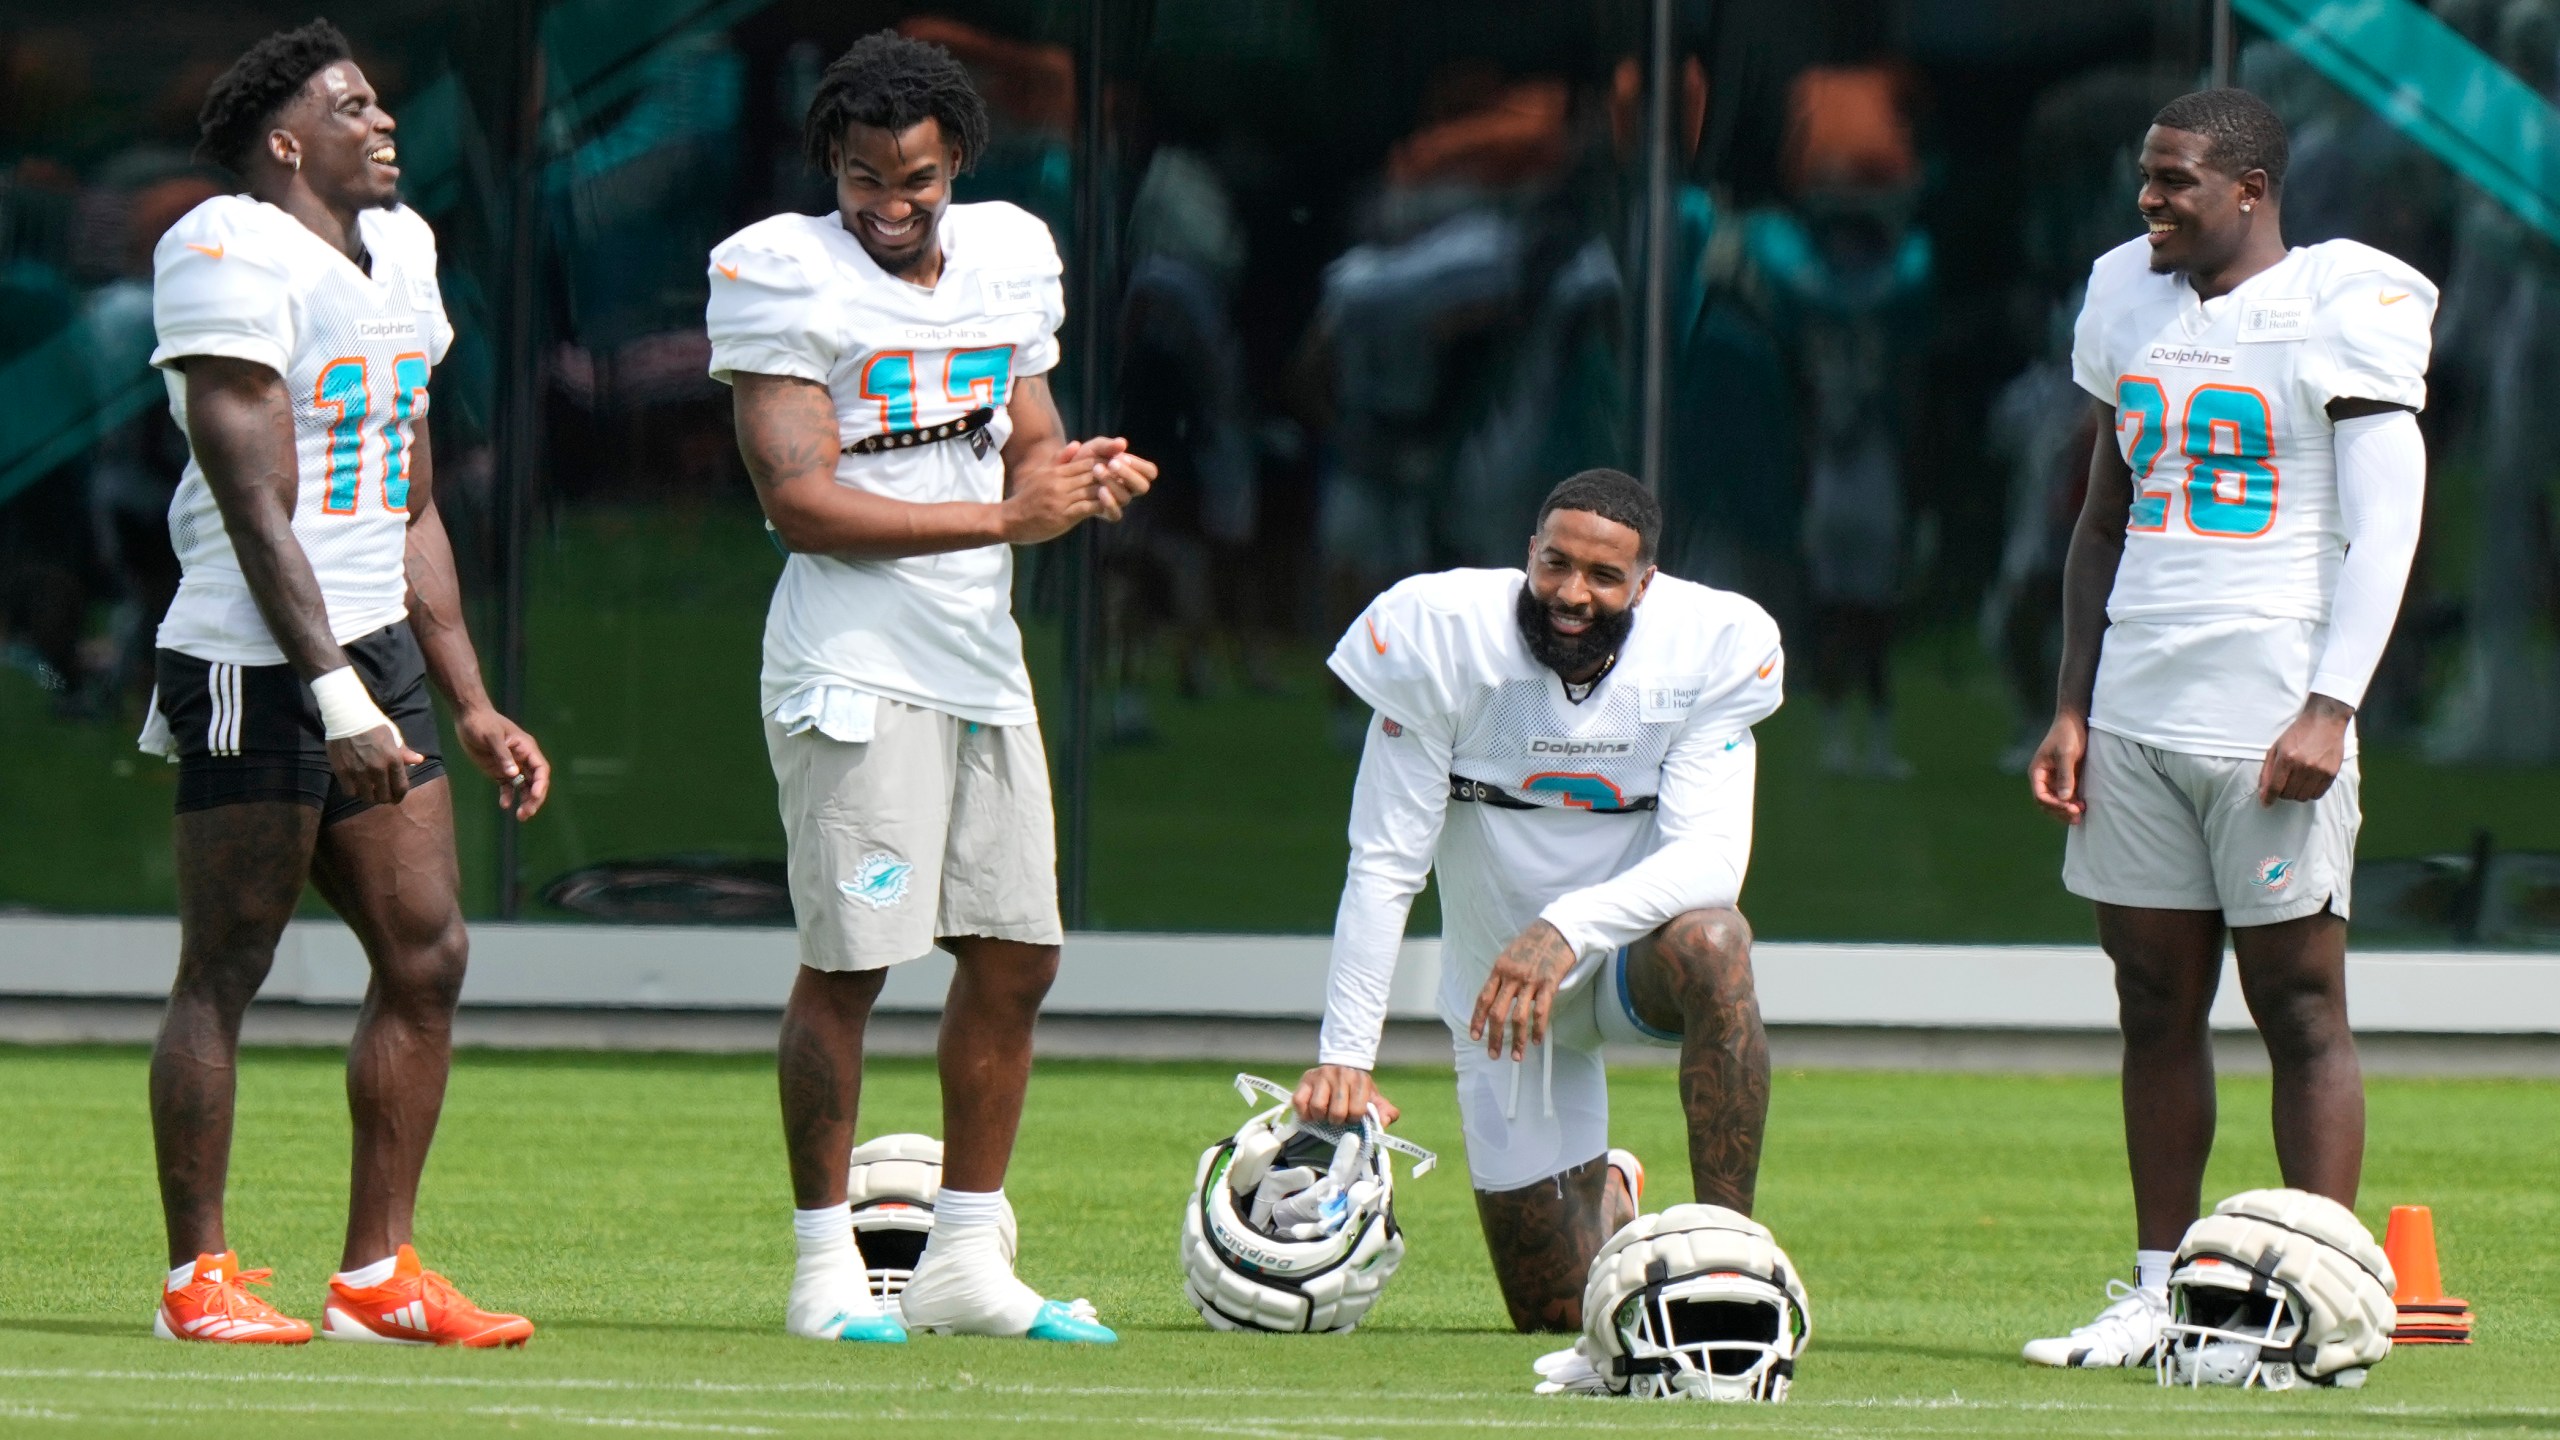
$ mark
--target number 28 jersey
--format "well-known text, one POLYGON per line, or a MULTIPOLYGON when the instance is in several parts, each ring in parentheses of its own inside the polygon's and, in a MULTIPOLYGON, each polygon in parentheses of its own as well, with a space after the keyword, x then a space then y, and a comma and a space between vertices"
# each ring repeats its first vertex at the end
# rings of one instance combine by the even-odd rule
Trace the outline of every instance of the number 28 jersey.
POLYGON ((2077 384, 2116 410, 2116 441, 2133 475, 2126 543, 2111 595, 2090 724, 2172 752, 2260 757, 2299 712, 2321 652, 2345 545, 2328 403, 2349 397, 2422 408, 2437 290, 2420 273, 2384 252, 2344 239, 2299 248, 2223 297, 2201 301, 2183 274, 2153 272, 2147 238, 2137 238, 2098 259, 2076 329, 2073 368, 2077 384))
MULTIPOLYGON (((281 375, 291 408, 299 478, 291 529, 318 582, 334 639, 346 643, 406 617, 405 551, 415 425, 427 412, 429 375, 454 338, 438 290, 435 240, 425 220, 409 209, 363 211, 357 229, 371 262, 369 273, 302 223, 273 206, 236 194, 206 200, 165 233, 155 249, 153 303, 157 345, 150 360, 164 372, 174 419, 187 429, 184 360, 205 355, 252 361, 281 375)), ((182 582, 158 633, 158 645, 205 661, 271 666, 285 660, 255 604, 202 466, 192 453, 168 514, 182 582)))

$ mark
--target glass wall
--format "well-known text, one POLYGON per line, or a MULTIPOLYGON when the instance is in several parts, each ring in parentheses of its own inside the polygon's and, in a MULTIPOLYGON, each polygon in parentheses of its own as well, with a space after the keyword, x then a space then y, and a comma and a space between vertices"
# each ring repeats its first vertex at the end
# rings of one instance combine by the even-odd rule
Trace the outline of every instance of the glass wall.
MULTIPOLYGON (((832 203, 798 149, 799 116, 826 61, 887 24, 950 45, 991 101, 995 140, 959 198, 1013 200, 1048 219, 1069 261, 1070 322, 1057 386, 1071 425, 1126 435, 1164 474, 1128 522, 1022 554, 1017 589, 1067 824, 1069 912, 1088 928, 1315 932, 1331 923, 1362 711, 1321 666, 1334 636, 1386 584, 1429 568, 1518 565, 1537 497, 1562 474, 1602 463, 1649 473, 1670 511, 1666 569, 1752 594, 1780 618, 1793 656, 1791 703, 1764 727, 1759 837, 1746 908, 1773 939, 2082 939, 2089 919, 2057 883, 2060 834, 2028 804, 2020 771, 2050 711, 2062 549, 2094 431, 2066 354, 2090 259, 2137 231, 2130 160, 2151 110, 2209 72, 2207 0, 1674 1, 1660 56, 1650 0, 1484 7, 1447 0, 988 0, 936 6, 773 0, 482 0, 375 7, 349 30, 403 127, 413 201, 437 224, 461 345, 436 377, 441 493, 492 675, 559 765, 552 809, 509 837, 470 778, 464 841, 474 912, 536 919, 783 923, 779 829, 755 714, 758 630, 775 573, 701 333, 706 249, 761 216, 832 203)), ((2549 116, 2554 4, 2386 1, 2374 14, 2417 30, 2316 41, 2286 0, 2241 0, 2235 71, 2294 125, 2291 239, 2358 238, 2400 254, 2446 283, 2428 424, 2435 463, 2421 573, 2364 718, 2368 799, 2358 933, 2372 943, 2544 943, 2560 925, 2557 532, 2544 413, 2554 239, 2496 168, 2409 120, 2382 121, 2357 57, 2414 55, 2549 116)), ((226 0, 186 11, 112 4, 0 32, 0 907, 149 913, 169 906, 168 773, 133 750, 153 623, 174 579, 160 517, 182 453, 147 367, 149 240, 223 179, 185 159, 203 86, 251 37, 302 15, 226 0)))
MULTIPOLYGON (((186 456, 159 373, 152 370, 151 254, 160 234, 198 202, 230 187, 229 175, 191 159, 206 86, 259 35, 309 19, 307 6, 240 3, 178 7, 107 0, 36 21, 20 6, 0 28, 0 909, 161 912, 175 905, 168 837, 175 773, 133 746, 151 686, 152 635, 178 579, 165 513, 186 456)), ((460 337, 434 379, 438 503, 452 532, 477 632, 494 635, 499 614, 491 575, 501 539, 490 513, 500 378, 495 311, 505 292, 509 213, 502 147, 513 110, 515 9, 501 0, 390 0, 341 17, 367 75, 399 122, 406 194, 439 231, 442 291, 460 337)), ((466 763, 455 766, 460 835, 472 903, 484 911, 496 901, 495 796, 466 763)))

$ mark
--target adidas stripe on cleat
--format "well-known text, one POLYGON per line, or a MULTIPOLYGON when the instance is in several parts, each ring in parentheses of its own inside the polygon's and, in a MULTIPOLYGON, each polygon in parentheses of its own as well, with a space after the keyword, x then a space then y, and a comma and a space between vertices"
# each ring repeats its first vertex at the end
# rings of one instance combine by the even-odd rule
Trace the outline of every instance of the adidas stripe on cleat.
POLYGON ((479 1309, 437 1272, 423 1268, 411 1245, 399 1246, 392 1277, 379 1286, 355 1288, 333 1278, 328 1289, 322 1332, 323 1338, 354 1342, 482 1348, 522 1346, 531 1338, 535 1327, 524 1317, 479 1309))
POLYGON ((165 1288, 153 1322, 153 1333, 160 1339, 242 1344, 303 1344, 313 1337, 308 1323, 283 1314, 243 1287, 266 1285, 272 1273, 267 1269, 242 1271, 235 1253, 199 1255, 188 1282, 174 1289, 165 1288))

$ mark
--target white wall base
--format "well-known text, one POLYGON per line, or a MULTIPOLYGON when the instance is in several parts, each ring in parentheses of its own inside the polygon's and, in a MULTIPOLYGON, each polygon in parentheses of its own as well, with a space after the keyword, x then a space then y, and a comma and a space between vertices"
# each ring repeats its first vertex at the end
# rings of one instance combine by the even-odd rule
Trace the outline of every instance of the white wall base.
MULTIPOLYGON (((1754 950, 1762 1010, 1770 1025, 2107 1031, 2115 1024, 2111 966, 2093 946, 1962 946, 1764 942, 1754 950)), ((783 929, 490 924, 475 925, 465 1009, 500 1008, 775 1011, 782 1004, 798 961, 794 933, 783 929)), ((1321 1011, 1328 941, 1322 937, 1087 933, 1072 936, 1045 1013, 1060 1016, 1174 1016, 1314 1019, 1321 1011)), ((2366 951, 2349 957, 2350 1007, 2359 1030, 2408 1034, 2560 1035, 2560 956, 2516 953, 2366 951)), ((0 917, 0 997, 148 998, 166 995, 180 940, 173 918, 0 917)), ((360 1001, 369 973, 359 945, 342 923, 297 920, 284 938, 262 998, 330 1005, 360 1001)), ((1439 942, 1408 941, 1389 1001, 1392 1017, 1430 1019, 1439 975, 1439 942)), ((938 1012, 952 963, 939 954, 894 969, 880 1002, 887 1012, 938 1012)), ((2211 1021, 2220 1030, 2251 1028, 2229 960, 2211 1021)))

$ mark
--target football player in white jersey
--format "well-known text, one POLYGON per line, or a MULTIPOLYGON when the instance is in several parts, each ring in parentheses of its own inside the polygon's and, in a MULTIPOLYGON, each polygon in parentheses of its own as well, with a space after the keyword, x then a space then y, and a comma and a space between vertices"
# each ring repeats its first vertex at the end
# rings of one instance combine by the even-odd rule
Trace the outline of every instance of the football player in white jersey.
POLYGON ((312 1330, 253 1295, 223 1232, 239 1025, 309 882, 358 934, 373 970, 347 1063, 355 1161, 341 1270, 327 1286, 322 1334, 354 1341, 479 1346, 524 1343, 534 1327, 521 1317, 481 1311, 420 1262, 410 1244, 416 1193, 450 1070, 450 1024, 467 961, 451 803, 428 685, 452 702, 457 737, 518 819, 540 808, 550 770, 534 740, 491 706, 462 614, 451 548, 435 504, 428 415, 429 374, 451 343, 431 230, 399 202, 396 130, 334 26, 319 21, 260 40, 212 85, 202 111, 203 155, 240 175, 246 192, 207 200, 167 231, 155 250, 155 353, 192 456, 169 512, 183 579, 158 633, 154 703, 142 744, 178 764, 174 842, 182 940, 179 969, 151 1065, 150 1098, 171 1265, 153 1328, 167 1339, 297 1344, 312 1330))
POLYGON ((1451 1030, 1464 1138, 1483 1228, 1512 1323, 1523 1331, 1577 1331, 1590 1260, 1637 1209, 1642 1169, 1608 1142, 1604 1041, 1678 1046, 1695 1198, 1749 1213, 1768 1098, 1768 1057, 1750 967, 1750 930, 1736 907, 1750 853, 1756 761, 1752 726, 1778 708, 1784 679, 1777 626, 1753 601, 1655 571, 1660 505, 1629 475, 1594 469, 1564 480, 1544 500, 1522 570, 1460 570, 1409 578, 1377 598, 1337 645, 1329 666, 1374 712, 1353 794, 1349 871, 1336 923, 1319 1058, 1294 1095, 1300 1115, 1342 1124, 1369 1110, 1396 1116, 1371 1077, 1410 903, 1436 870, 1444 921, 1438 1012, 1451 1030))
POLYGON ((2401 260, 2348 240, 2287 249, 2279 213, 2288 144, 2279 117, 2254 95, 2227 89, 2188 94, 2159 111, 2143 142, 2138 206, 2149 231, 2095 262, 2075 340, 2074 378, 2095 397, 2102 428, 2067 562, 2057 716, 2029 772, 2036 803, 2069 823, 2064 883, 2095 903, 2100 942, 2115 966, 2123 1036, 2123 1104, 2137 1225, 2136 1275, 2089 1325, 2026 1345, 2028 1360, 2062 1366, 2147 1365, 2158 1339, 2171 1254, 2196 1215, 2216 1118, 2208 1023, 2227 937, 2273 1068, 2273 1128, 2283 1183, 2353 1205, 2362 1163, 2365 1102, 2345 1001, 2345 942, 2359 810, 2354 714, 2390 634, 2418 539, 2426 459, 2414 412, 2423 405, 2436 288, 2401 260))
POLYGON ((1112 438, 1068 444, 1046 375, 1058 360, 1062 265, 1045 224, 1009 203, 951 204, 951 182, 983 153, 988 120, 963 68, 943 48, 885 31, 862 39, 825 71, 807 116, 807 153, 837 184, 835 214, 774 216, 723 241, 710 256, 711 373, 733 387, 739 445, 770 525, 789 557, 768 614, 762 669, 764 729, 778 784, 802 963, 783 1018, 778 1076, 800 1255, 785 1315, 789 1332, 824 1340, 903 1341, 908 1328, 1082 1342, 1113 1340, 1086 1303, 1046 1300, 1013 1275, 1013 1223, 1002 1185, 1025 1097, 1035 1016, 1057 967, 1061 938, 1047 769, 1010 597, 1012 546, 1049 540, 1096 516, 1115 520, 1155 470, 1112 438), (893 1315, 872 1301, 846 1207, 865 1025, 888 969, 939 946, 957 959, 940 1048, 946 1157, 930 1241, 893 1315))

